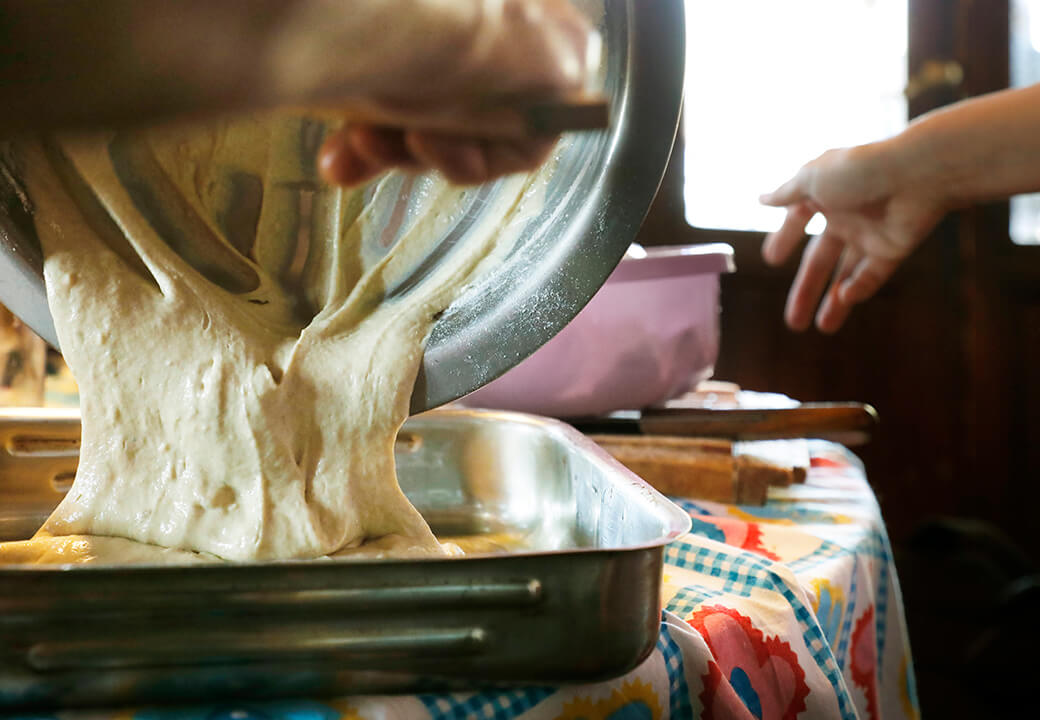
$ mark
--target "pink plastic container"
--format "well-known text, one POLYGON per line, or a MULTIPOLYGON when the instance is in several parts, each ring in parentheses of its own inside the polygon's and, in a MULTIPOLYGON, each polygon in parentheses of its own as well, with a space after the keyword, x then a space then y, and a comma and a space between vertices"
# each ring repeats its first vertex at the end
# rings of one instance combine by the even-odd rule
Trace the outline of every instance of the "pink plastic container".
POLYGON ((615 410, 644 408, 682 394, 712 375, 719 348, 719 275, 734 271, 732 247, 722 244, 646 248, 634 245, 590 303, 555 337, 534 354, 501 377, 463 398, 461 402, 472 407, 507 409, 565 418, 604 414, 615 410))

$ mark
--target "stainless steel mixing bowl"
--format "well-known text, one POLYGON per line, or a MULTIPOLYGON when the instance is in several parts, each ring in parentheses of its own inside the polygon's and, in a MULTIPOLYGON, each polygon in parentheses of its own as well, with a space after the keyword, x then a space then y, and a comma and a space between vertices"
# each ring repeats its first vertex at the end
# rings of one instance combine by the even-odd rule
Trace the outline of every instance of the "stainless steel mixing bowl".
MULTIPOLYGON (((547 191, 544 211, 532 220, 504 262, 467 291, 439 318, 430 338, 412 400, 413 412, 435 407, 480 387, 526 358, 567 324, 597 291, 632 242, 658 188, 675 136, 682 100, 684 53, 683 0, 586 0, 579 3, 598 24, 604 43, 606 63, 602 88, 614 107, 610 131, 575 136, 563 145, 547 191)), ((57 339, 47 305, 36 224, 48 220, 37 215, 33 199, 19 178, 18 140, 0 144, 0 301, 56 347, 57 339)), ((455 225, 431 255, 421 261, 404 287, 426 273, 458 240, 501 188, 496 182, 469 193, 455 225)), ((391 237, 390 223, 407 213, 424 182, 401 177, 384 214, 391 237)), ((314 144, 301 134, 299 163, 313 166, 314 144)), ((116 166, 126 139, 116 135, 110 153, 116 166)), ((321 137, 320 121, 316 121, 308 137, 321 137)), ((322 192, 321 188, 301 186, 300 193, 322 192)), ((153 226, 159 229, 161 218, 154 218, 153 226)))

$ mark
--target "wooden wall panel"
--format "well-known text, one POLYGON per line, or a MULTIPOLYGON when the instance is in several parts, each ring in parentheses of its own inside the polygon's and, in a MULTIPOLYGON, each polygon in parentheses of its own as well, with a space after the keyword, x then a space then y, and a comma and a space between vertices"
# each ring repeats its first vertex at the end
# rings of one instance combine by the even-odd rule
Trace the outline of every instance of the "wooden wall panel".
MULTIPOLYGON (((1040 405, 1023 388, 1025 374, 1040 375, 1022 359, 1037 349, 1023 345, 1038 332, 1033 329, 1040 298, 1040 248, 1015 248, 1007 237, 1007 204, 967 211, 948 218, 875 299, 857 309, 845 328, 833 337, 789 332, 782 324, 783 305, 797 263, 778 269, 765 266, 758 255, 762 235, 698 230, 687 226, 683 217, 681 139, 640 239, 648 245, 724 241, 735 246, 738 272, 723 281, 722 349, 716 375, 750 388, 784 392, 804 400, 861 400, 877 406, 882 426, 873 444, 861 449, 895 540, 905 540, 923 520, 933 515, 955 514, 987 520, 1004 527, 1021 544, 1040 558, 1040 541, 1017 521, 1021 478, 1037 474, 1040 451, 1028 449, 1040 443, 1040 405)), ((956 59, 964 66, 965 80, 961 88, 938 87, 917 97, 910 107, 913 116, 960 98, 1000 88, 1007 84, 1008 3, 1004 0, 911 0, 910 72, 930 60, 956 59)))
MULTIPOLYGON (((845 328, 833 337, 788 332, 781 321, 785 299, 796 265, 769 269, 759 259, 760 234, 697 231, 683 220, 681 163, 673 162, 640 241, 655 244, 725 241, 735 247, 738 272, 722 281, 722 346, 716 376, 755 389, 783 392, 804 400, 858 400, 873 403, 881 415, 881 428, 870 445, 858 449, 876 491, 899 559, 925 717, 1013 717, 1014 698, 992 698, 976 680, 979 668, 966 660, 976 648, 994 639, 988 619, 965 615, 967 605, 998 601, 1012 572, 1036 571, 1040 545, 1035 516, 1040 503, 1040 247, 1014 247, 1007 235, 1007 204, 972 209, 949 217, 876 298, 857 309, 845 328), (996 546, 1013 561, 1001 569, 986 559, 996 546), (929 524, 936 517, 957 518, 946 525, 929 524)), ((938 87, 915 98, 910 107, 913 116, 961 98, 1005 87, 1008 79, 1008 0, 912 0, 909 64, 912 72, 929 60, 957 60, 965 70, 960 88, 938 87)), ((986 664, 1000 672, 1001 655, 986 664)))

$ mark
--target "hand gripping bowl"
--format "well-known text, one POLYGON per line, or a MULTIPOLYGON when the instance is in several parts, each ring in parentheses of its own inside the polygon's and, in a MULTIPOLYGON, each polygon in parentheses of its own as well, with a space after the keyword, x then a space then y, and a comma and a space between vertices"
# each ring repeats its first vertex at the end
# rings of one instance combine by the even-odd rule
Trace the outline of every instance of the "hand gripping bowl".
MULTIPOLYGON (((632 242, 660 182, 674 140, 682 98, 684 51, 682 0, 582 0, 576 3, 597 23, 605 47, 601 89, 611 102, 613 116, 610 131, 573 136, 561 146, 541 214, 533 217, 503 263, 466 291, 438 321, 430 337, 413 396, 413 412, 435 407, 474 390, 517 364, 558 332, 594 295, 632 242)), ((0 145, 0 301, 56 347, 57 340, 47 306, 36 225, 50 220, 35 213, 34 199, 20 180, 24 164, 17 139, 0 145)), ((468 193, 455 223, 429 256, 418 261, 411 277, 386 292, 392 296, 425 275, 449 253, 502 188, 494 182, 468 193)), ((395 177, 384 183, 380 197, 389 197, 381 231, 390 246, 396 239, 393 219, 408 213, 415 198, 422 195, 424 180, 395 177)), ((290 160, 310 171, 315 179, 290 188, 301 196, 330 191, 317 181, 313 166, 315 143, 324 133, 324 121, 316 116, 296 143, 286 143, 284 152, 300 154, 290 160)), ((123 137, 117 132, 110 148, 114 166, 123 137)), ((131 195, 141 189, 136 177, 123 180, 131 195)), ((150 218, 146 219, 157 229, 162 218, 150 218)))

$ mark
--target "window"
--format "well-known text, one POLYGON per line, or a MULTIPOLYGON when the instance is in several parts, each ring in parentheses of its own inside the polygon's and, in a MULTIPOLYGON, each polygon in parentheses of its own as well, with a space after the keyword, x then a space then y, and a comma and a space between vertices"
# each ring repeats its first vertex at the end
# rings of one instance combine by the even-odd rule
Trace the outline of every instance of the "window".
MULTIPOLYGON (((1040 0, 1013 0, 1011 4, 1010 62, 1011 82, 1012 86, 1024 86, 1040 82, 1040 0)), ((1021 245, 1040 245, 1040 193, 1016 197, 1011 200, 1009 230, 1012 241, 1021 245)))
MULTIPOLYGON (((906 126, 907 108, 903 92, 907 76, 908 0, 686 0, 687 32, 684 181, 686 222, 697 228, 765 231, 779 226, 784 211, 760 207, 757 197, 787 179, 799 166, 829 148, 864 143, 893 135, 906 126)), ((810 224, 811 232, 822 230, 822 217, 810 224)))

